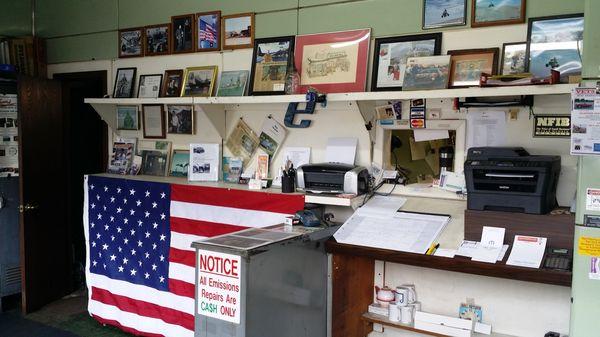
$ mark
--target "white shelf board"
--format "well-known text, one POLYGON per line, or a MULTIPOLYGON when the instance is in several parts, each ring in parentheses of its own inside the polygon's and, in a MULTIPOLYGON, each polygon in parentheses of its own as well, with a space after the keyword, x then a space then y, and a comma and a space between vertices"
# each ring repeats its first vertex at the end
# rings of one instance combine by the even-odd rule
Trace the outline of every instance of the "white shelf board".
MULTIPOLYGON (((570 94, 573 88, 578 86, 575 84, 558 84, 554 85, 537 85, 479 88, 481 87, 435 90, 407 91, 373 92, 341 93, 327 94, 328 102, 369 101, 406 100, 420 98, 430 99, 435 98, 480 97, 487 97, 533 95, 553 95, 570 94)), ((215 97, 182 97, 147 99, 143 98, 86 98, 84 103, 95 104, 129 105, 150 104, 196 104, 200 105, 223 104, 254 104, 277 103, 305 102, 305 95, 274 95, 270 96, 215 97)))

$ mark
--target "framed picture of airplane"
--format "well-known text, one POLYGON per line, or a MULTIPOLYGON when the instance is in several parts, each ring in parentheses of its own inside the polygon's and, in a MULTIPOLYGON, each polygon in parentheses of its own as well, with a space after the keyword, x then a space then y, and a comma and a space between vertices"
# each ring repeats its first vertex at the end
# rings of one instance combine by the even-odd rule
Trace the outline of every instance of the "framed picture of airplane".
POLYGON ((370 28, 350 31, 302 35, 296 37, 295 50, 295 64, 300 76, 300 83, 298 92, 305 92, 311 87, 323 92, 330 93, 361 92, 365 91, 370 38, 371 34, 370 28))
POLYGON ((423 29, 429 29, 452 26, 466 25, 467 5, 467 0, 424 0, 423 5, 423 29))

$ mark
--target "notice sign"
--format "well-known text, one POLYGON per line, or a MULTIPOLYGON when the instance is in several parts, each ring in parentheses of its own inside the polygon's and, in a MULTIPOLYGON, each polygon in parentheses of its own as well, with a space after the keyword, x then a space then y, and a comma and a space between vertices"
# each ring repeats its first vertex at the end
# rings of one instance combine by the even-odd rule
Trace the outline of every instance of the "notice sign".
POLYGON ((596 189, 588 188, 586 191, 586 210, 589 211, 600 211, 600 189, 596 189))
POLYGON ((578 244, 578 252, 580 255, 593 256, 600 256, 600 238, 588 237, 580 237, 578 244))
POLYGON ((591 154, 600 155, 600 95, 596 92, 596 88, 574 88, 572 94, 572 113, 571 155, 587 155, 591 154))
POLYGON ((535 115, 534 118, 534 130, 533 137, 571 137, 571 115, 535 115))
POLYGON ((198 314, 238 324, 240 323, 240 316, 241 268, 241 257, 236 255, 226 254, 210 251, 202 250, 198 250, 198 281, 197 292, 198 314))

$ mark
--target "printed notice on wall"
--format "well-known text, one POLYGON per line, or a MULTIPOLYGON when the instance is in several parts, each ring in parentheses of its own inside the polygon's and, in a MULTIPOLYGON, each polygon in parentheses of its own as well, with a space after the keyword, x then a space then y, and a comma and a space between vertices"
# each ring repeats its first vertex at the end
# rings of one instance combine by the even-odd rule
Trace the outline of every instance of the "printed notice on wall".
POLYGON ((586 193, 586 210, 589 211, 600 211, 600 189, 587 188, 586 193))
POLYGON ((600 258, 596 257, 592 257, 591 260, 589 278, 593 280, 600 280, 600 258))
POLYGON ((198 283, 197 292, 198 314, 209 317, 238 324, 240 323, 240 316, 241 268, 241 257, 236 255, 226 254, 210 251, 202 250, 198 250, 198 283))
POLYGON ((578 252, 580 255, 595 256, 600 256, 600 238, 586 237, 580 237, 578 244, 578 252))
POLYGON ((574 88, 572 94, 572 113, 571 152, 572 155, 586 155, 593 154, 600 155, 600 95, 598 95, 595 88, 574 88))
POLYGON ((0 177, 14 176, 18 176, 19 172, 18 149, 18 139, 17 108, 18 102, 17 95, 13 94, 0 94, 0 177))

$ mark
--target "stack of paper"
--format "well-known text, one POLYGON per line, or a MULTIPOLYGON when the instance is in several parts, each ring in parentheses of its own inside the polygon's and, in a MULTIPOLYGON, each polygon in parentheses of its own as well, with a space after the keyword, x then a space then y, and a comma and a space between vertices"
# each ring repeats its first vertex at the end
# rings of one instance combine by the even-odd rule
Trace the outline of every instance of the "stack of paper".
POLYGON ((491 227, 484 226, 480 243, 477 247, 473 253, 472 258, 473 261, 483 262, 490 263, 496 263, 501 253, 503 245, 505 233, 505 228, 491 227))
POLYGON ((545 238, 516 235, 514 241, 512 250, 507 261, 507 265, 511 265, 532 268, 539 268, 541 264, 545 251, 546 243, 547 239, 545 238))

